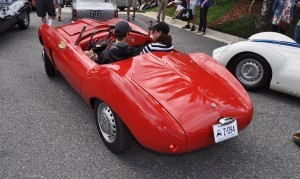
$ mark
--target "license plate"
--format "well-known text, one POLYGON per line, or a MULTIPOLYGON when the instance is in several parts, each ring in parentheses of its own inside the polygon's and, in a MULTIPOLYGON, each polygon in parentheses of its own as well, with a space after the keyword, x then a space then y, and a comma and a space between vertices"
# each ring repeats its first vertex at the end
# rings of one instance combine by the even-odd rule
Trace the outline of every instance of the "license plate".
POLYGON ((220 124, 213 125, 213 131, 214 135, 215 143, 218 143, 225 140, 232 138, 236 136, 238 136, 238 132, 237 123, 235 119, 231 118, 224 118, 219 120, 221 121, 222 120, 224 122, 220 124))
POLYGON ((95 10, 91 11, 90 12, 90 17, 96 18, 101 17, 101 11, 99 10, 95 11, 95 10))

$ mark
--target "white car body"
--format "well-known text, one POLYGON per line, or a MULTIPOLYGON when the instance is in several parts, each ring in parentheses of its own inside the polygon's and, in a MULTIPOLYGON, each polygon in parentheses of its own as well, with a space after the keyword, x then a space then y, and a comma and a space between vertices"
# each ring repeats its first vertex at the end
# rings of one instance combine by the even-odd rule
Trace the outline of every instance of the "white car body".
POLYGON ((264 58, 270 66, 271 70, 270 88, 277 91, 289 94, 295 96, 300 97, 300 45, 290 38, 284 35, 278 33, 270 32, 262 32, 264 33, 259 33, 252 36, 246 41, 242 41, 218 48, 213 51, 213 57, 222 64, 228 68, 231 63, 241 54, 246 53, 251 53, 256 54, 264 58))

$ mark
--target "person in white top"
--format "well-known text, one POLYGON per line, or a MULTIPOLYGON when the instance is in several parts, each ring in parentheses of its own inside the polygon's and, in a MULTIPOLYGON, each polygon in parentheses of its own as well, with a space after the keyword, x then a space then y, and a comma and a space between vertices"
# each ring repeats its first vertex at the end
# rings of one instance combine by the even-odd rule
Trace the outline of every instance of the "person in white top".
POLYGON ((191 9, 192 11, 193 17, 192 24, 193 24, 191 28, 190 25, 190 21, 188 22, 187 23, 184 27, 181 28, 186 29, 190 29, 191 31, 195 31, 196 17, 196 9, 198 1, 199 0, 186 0, 186 1, 188 5, 187 4, 187 9, 191 9))

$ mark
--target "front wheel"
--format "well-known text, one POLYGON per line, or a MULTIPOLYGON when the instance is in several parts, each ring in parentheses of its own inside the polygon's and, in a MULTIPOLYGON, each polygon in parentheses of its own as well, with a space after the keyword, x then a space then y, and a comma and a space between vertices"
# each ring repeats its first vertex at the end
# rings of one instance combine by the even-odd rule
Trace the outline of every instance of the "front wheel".
POLYGON ((237 57, 233 63, 228 66, 230 67, 228 67, 231 72, 238 80, 244 87, 247 90, 252 91, 260 89, 269 85, 271 77, 271 69, 267 61, 262 57, 256 54, 251 53, 247 53, 241 55, 237 57))
POLYGON ((45 51, 45 48, 42 53, 42 55, 44 63, 45 70, 47 75, 51 77, 55 75, 55 68, 52 64, 50 60, 45 51))
POLYGON ((126 151, 131 147, 133 140, 132 134, 116 113, 105 103, 104 102, 96 101, 94 106, 95 106, 96 123, 101 137, 104 143, 109 149, 112 153, 118 154, 122 153, 126 151))
POLYGON ((18 23, 19 28, 23 30, 27 29, 28 28, 30 23, 30 18, 29 13, 30 12, 26 11, 24 16, 18 23))

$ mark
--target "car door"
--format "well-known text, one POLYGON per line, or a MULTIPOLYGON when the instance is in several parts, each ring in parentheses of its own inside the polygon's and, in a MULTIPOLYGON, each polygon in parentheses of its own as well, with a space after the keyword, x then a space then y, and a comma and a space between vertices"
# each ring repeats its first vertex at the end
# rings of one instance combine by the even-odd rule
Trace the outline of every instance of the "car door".
POLYGON ((299 57, 300 51, 300 45, 295 47, 287 46, 282 46, 282 50, 284 53, 286 58, 284 59, 283 59, 285 63, 284 64, 279 71, 278 78, 279 76, 278 82, 281 89, 279 89, 279 90, 295 96, 299 96, 300 98, 300 61, 299 57))
POLYGON ((83 78, 89 69, 90 69, 97 64, 91 60, 85 55, 81 49, 81 47, 76 45, 72 44, 67 40, 60 35, 57 29, 54 29, 46 25, 43 25, 48 29, 41 32, 45 34, 43 37, 44 44, 47 53, 49 57, 53 64, 70 84, 74 87, 77 92, 80 94, 81 82, 83 78))

